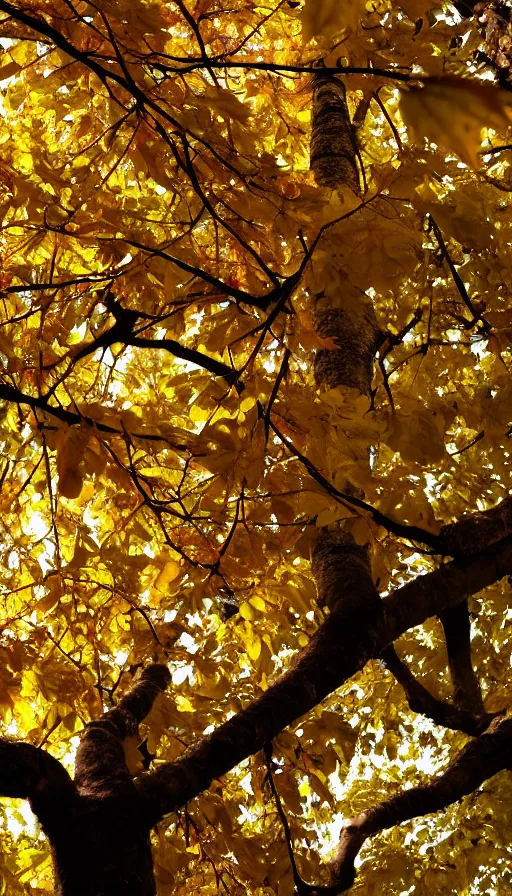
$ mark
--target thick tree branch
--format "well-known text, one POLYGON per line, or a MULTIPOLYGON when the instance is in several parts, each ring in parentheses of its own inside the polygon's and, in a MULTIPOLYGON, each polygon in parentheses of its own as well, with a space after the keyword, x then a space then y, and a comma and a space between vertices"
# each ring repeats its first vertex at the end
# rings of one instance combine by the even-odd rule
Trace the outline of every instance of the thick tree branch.
POLYGON ((484 710, 480 686, 479 682, 472 665, 471 652, 471 623, 469 614, 468 601, 466 600, 456 606, 448 609, 441 614, 440 618, 444 631, 450 672, 454 693, 454 701, 456 706, 471 713, 482 714, 484 710))
POLYGON ((159 693, 166 688, 170 680, 170 673, 165 665, 153 664, 145 669, 138 680, 116 706, 99 718, 89 723, 81 737, 76 757, 75 768, 75 783, 80 796, 97 794, 103 796, 130 791, 133 787, 132 779, 126 765, 123 747, 123 741, 129 736, 137 733, 139 723, 146 717, 159 693))
POLYGON ((436 698, 415 678, 406 664, 399 658, 394 645, 389 645, 382 653, 382 657, 387 667, 405 691, 405 695, 409 706, 412 711, 427 716, 437 725, 464 732, 470 736, 478 736, 488 727, 494 717, 491 713, 475 714, 470 711, 452 705, 436 698))
POLYGON ((16 798, 37 799, 44 795, 56 798, 63 794, 67 795, 73 790, 70 776, 60 762, 44 750, 35 746, 6 739, 0 738, 0 796, 16 798))
POLYGON ((208 787, 213 779, 220 777, 243 760, 261 749, 286 727, 311 709, 364 666, 368 659, 380 657, 385 647, 411 628, 425 621, 512 572, 512 537, 464 561, 456 560, 427 575, 420 576, 395 592, 382 602, 382 617, 354 627, 353 611, 346 613, 343 606, 343 595, 304 651, 299 655, 290 669, 250 705, 186 751, 180 758, 138 778, 137 787, 152 802, 154 822, 181 806, 208 787))
POLYGON ((138 726, 147 716, 160 692, 164 691, 171 680, 171 675, 166 665, 154 663, 150 665, 143 670, 138 681, 132 686, 124 697, 117 704, 116 709, 126 717, 131 717, 133 724, 138 726))
POLYGON ((512 497, 507 497, 494 507, 486 511, 468 515, 457 521, 443 526, 440 532, 439 538, 444 553, 455 557, 459 556, 468 555, 481 550, 512 534, 512 497))
POLYGON ((46 829, 48 821, 56 815, 61 814, 71 805, 76 796, 75 786, 64 766, 56 759, 44 750, 29 744, 12 741, 0 738, 0 796, 28 799, 32 809, 46 829))
POLYGON ((334 188, 349 186, 356 194, 360 194, 359 177, 356 160, 356 140, 348 112, 345 85, 339 78, 327 75, 321 68, 314 77, 312 125, 310 156, 310 165, 318 185, 334 188))
POLYGON ((468 744, 444 773, 428 784, 400 792, 395 796, 365 811, 351 821, 342 832, 337 854, 330 864, 333 878, 331 892, 336 893, 348 889, 354 881, 355 876, 354 861, 362 845, 367 838, 404 821, 441 810, 474 791, 485 781, 503 769, 510 769, 512 764, 512 719, 499 718, 494 720, 486 731, 477 739, 468 744))

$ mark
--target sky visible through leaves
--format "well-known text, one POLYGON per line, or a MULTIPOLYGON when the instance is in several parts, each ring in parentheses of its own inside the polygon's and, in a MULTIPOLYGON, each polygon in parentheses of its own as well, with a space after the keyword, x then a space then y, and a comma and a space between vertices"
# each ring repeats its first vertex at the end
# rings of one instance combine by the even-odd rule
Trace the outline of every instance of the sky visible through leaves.
MULTIPOLYGON (((338 497, 348 483, 390 520, 438 533, 440 525, 497 504, 510 490, 512 304, 510 294, 510 94, 496 87, 496 69, 481 61, 482 29, 447 3, 413 0, 264 2, 208 0, 87 2, 29 0, 22 8, 63 35, 61 45, 0 9, 0 552, 0 716, 2 732, 44 747, 70 765, 82 727, 128 687, 131 671, 151 660, 169 663, 173 681, 144 728, 148 752, 168 761, 265 690, 321 623, 309 560, 318 531, 344 520, 357 542, 372 544, 374 575, 381 595, 434 567, 438 561, 338 497), (343 79, 359 147, 362 194, 316 186, 309 160, 313 71, 321 59, 326 67, 350 67, 343 79), (312 377, 315 351, 335 346, 315 332, 315 309, 326 298, 350 317, 367 298, 374 302, 380 333, 371 397, 345 387, 321 392, 312 377)), ((278 784, 305 879, 315 879, 344 819, 445 767, 468 738, 428 724, 409 710, 400 688, 381 662, 376 660, 274 742, 278 784)), ((249 759, 160 827, 154 839, 159 894, 293 894, 293 882, 283 836, 260 755, 249 759)), ((510 886, 511 780, 504 772, 448 811, 391 829, 364 847, 354 894, 506 894, 510 886)), ((505 581, 472 601, 474 657, 489 712, 510 706, 509 586, 505 581)), ((23 803, 1 802, 0 894, 43 894, 52 888, 47 845, 23 803)), ((440 623, 432 620, 404 636, 397 646, 419 679, 439 697, 449 697, 450 685, 440 623)), ((134 769, 143 760, 135 742, 128 755, 134 769)))

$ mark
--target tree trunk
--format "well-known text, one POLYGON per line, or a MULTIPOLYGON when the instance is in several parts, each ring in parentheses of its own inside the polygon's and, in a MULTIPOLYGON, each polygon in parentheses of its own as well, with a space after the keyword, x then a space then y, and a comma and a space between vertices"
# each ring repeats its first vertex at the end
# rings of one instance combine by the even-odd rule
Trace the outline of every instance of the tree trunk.
POLYGON ((315 77, 313 92, 313 108, 312 131, 310 151, 310 163, 317 183, 321 186, 336 188, 348 185, 354 192, 359 193, 359 179, 356 160, 356 143, 346 103, 346 92, 343 82, 337 77, 320 72, 315 77))
POLYGON ((171 676, 165 666, 154 664, 144 670, 138 681, 112 710, 87 725, 82 734, 76 756, 74 781, 59 762, 43 750, 30 745, 0 739, 0 792, 6 796, 29 799, 31 807, 49 840, 52 853, 56 896, 155 896, 156 890, 149 833, 155 822, 155 810, 150 797, 138 789, 126 765, 123 743, 127 737, 136 734, 139 724, 146 716, 159 693, 167 686, 171 676))
MULTIPOLYGON (((354 389, 362 395, 369 395, 372 383, 374 356, 379 328, 371 299, 363 299, 358 308, 342 309, 339 297, 323 293, 316 299, 315 312, 315 330, 320 337, 335 339, 337 348, 317 350, 314 365, 315 381, 319 389, 327 390, 342 387, 354 389)), ((312 130, 310 163, 318 185, 340 189, 347 187, 359 193, 359 181, 356 158, 356 145, 346 100, 345 87, 339 78, 320 73, 314 79, 312 130)), ((314 550, 312 567, 317 585, 319 604, 333 609, 342 596, 349 604, 346 609, 354 626, 359 618, 367 625, 374 615, 377 620, 380 614, 380 602, 372 581, 369 548, 357 545, 349 534, 340 527, 334 531, 324 531, 320 533, 314 550)))
POLYGON ((79 797, 69 813, 62 815, 47 833, 52 849, 56 896, 155 896, 156 891, 149 834, 150 826, 143 802, 135 793, 130 799, 115 797, 79 797))

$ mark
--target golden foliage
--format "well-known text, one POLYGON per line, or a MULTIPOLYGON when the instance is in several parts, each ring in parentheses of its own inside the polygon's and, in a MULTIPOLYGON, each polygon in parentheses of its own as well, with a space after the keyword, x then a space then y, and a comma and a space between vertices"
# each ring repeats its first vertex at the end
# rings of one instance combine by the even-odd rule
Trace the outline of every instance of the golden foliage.
POLYGON ((501 133, 506 131, 509 121, 509 103, 507 93, 494 87, 455 76, 444 76, 439 78, 425 79, 421 87, 412 87, 401 95, 400 110, 417 143, 421 145, 425 138, 445 149, 453 152, 464 162, 473 167, 481 167, 481 133, 483 128, 488 129, 492 128, 501 133))
MULTIPOLYGON (((348 519, 357 543, 372 543, 378 587, 384 592, 432 568, 433 560, 346 504, 310 474, 313 468, 338 490, 359 494, 392 520, 429 529, 497 503, 510 489, 512 323, 510 275, 512 169, 504 95, 490 81, 492 71, 474 63, 481 37, 475 20, 459 20, 448 3, 314 0, 266 4, 236 0, 54 2, 31 0, 17 6, 62 35, 59 44, 10 16, 0 1, 0 207, 2 267, 0 277, 0 713, 3 729, 72 762, 79 731, 125 684, 133 667, 152 659, 170 663, 174 685, 148 721, 148 750, 168 760, 266 689, 320 622, 309 560, 318 529, 348 519), (326 66, 350 68, 343 78, 352 117, 357 116, 362 196, 342 196, 316 184, 309 168, 311 84, 321 56, 326 66), (354 321, 372 299, 380 330, 371 397, 352 389, 318 392, 312 375, 315 351, 343 348, 315 333, 314 314, 324 301, 354 321)), ((318 844, 328 848, 330 825, 448 762, 462 738, 417 720, 388 674, 375 662, 276 741, 278 780, 305 878, 318 880, 318 844)), ((228 891, 261 896, 293 892, 289 860, 269 799, 262 762, 254 756, 161 828, 155 846, 160 896, 228 891)), ((365 850, 361 893, 507 892, 510 804, 493 784, 449 812, 395 829, 365 850), (487 830, 476 854, 474 827, 487 830)), ((489 707, 510 704, 508 592, 496 586, 475 609, 475 657, 489 707)), ((1 803, 0 889, 12 896, 51 891, 49 859, 16 806, 1 803)), ((405 637, 400 647, 418 678, 440 696, 449 695, 449 681, 438 628, 433 623, 405 637)))

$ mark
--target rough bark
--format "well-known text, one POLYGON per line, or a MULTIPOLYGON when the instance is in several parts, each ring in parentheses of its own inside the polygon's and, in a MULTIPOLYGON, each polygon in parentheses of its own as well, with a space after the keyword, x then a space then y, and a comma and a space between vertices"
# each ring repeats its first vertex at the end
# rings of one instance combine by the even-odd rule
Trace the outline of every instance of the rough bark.
POLYGON ((8 797, 29 799, 35 813, 40 817, 44 815, 55 807, 55 811, 60 811, 75 798, 75 788, 69 775, 60 762, 46 752, 32 745, 0 738, 0 795, 8 797))
POLYGON ((349 312, 341 308, 331 308, 329 296, 322 296, 316 301, 315 316, 315 328, 318 335, 323 338, 332 337, 336 342, 340 350, 321 349, 316 354, 314 372, 317 385, 325 390, 343 386, 356 389, 362 394, 369 394, 371 388, 374 358, 379 332, 375 313, 370 300, 363 302, 356 308, 351 307, 349 312))
POLYGON ((319 72, 314 78, 312 131, 310 153, 310 163, 318 185, 333 188, 347 186, 359 194, 359 177, 355 158, 356 152, 355 137, 347 108, 345 86, 339 78, 319 72))
MULTIPOLYGON (((315 330, 321 338, 332 337, 340 348, 336 350, 321 350, 316 353, 314 370, 316 383, 319 388, 328 389, 344 386, 357 389, 361 394, 369 394, 372 381, 374 357, 379 331, 373 306, 370 299, 361 300, 358 307, 350 306, 350 310, 340 307, 339 297, 323 294, 316 298, 315 313, 315 330)), ((310 164, 319 185, 341 188, 346 186, 359 193, 359 182, 356 157, 356 144, 347 104, 344 84, 339 78, 318 73, 315 77, 313 98, 310 164)))
POLYGON ((338 607, 351 621, 354 633, 379 624, 382 616, 382 603, 374 585, 371 572, 369 550, 368 545, 357 545, 351 537, 342 530, 326 531, 318 541, 313 552, 312 569, 316 581, 318 594, 318 605, 327 607, 332 611, 338 607))
POLYGON ((139 723, 148 713, 157 695, 168 683, 170 676, 165 666, 152 665, 143 672, 139 681, 112 711, 86 725, 77 754, 74 782, 60 763, 43 750, 29 745, 0 740, 0 793, 5 796, 27 797, 50 842, 54 866, 55 896, 156 896, 149 834, 152 824, 151 811, 143 795, 136 788, 126 766, 122 740, 136 731, 139 723))

